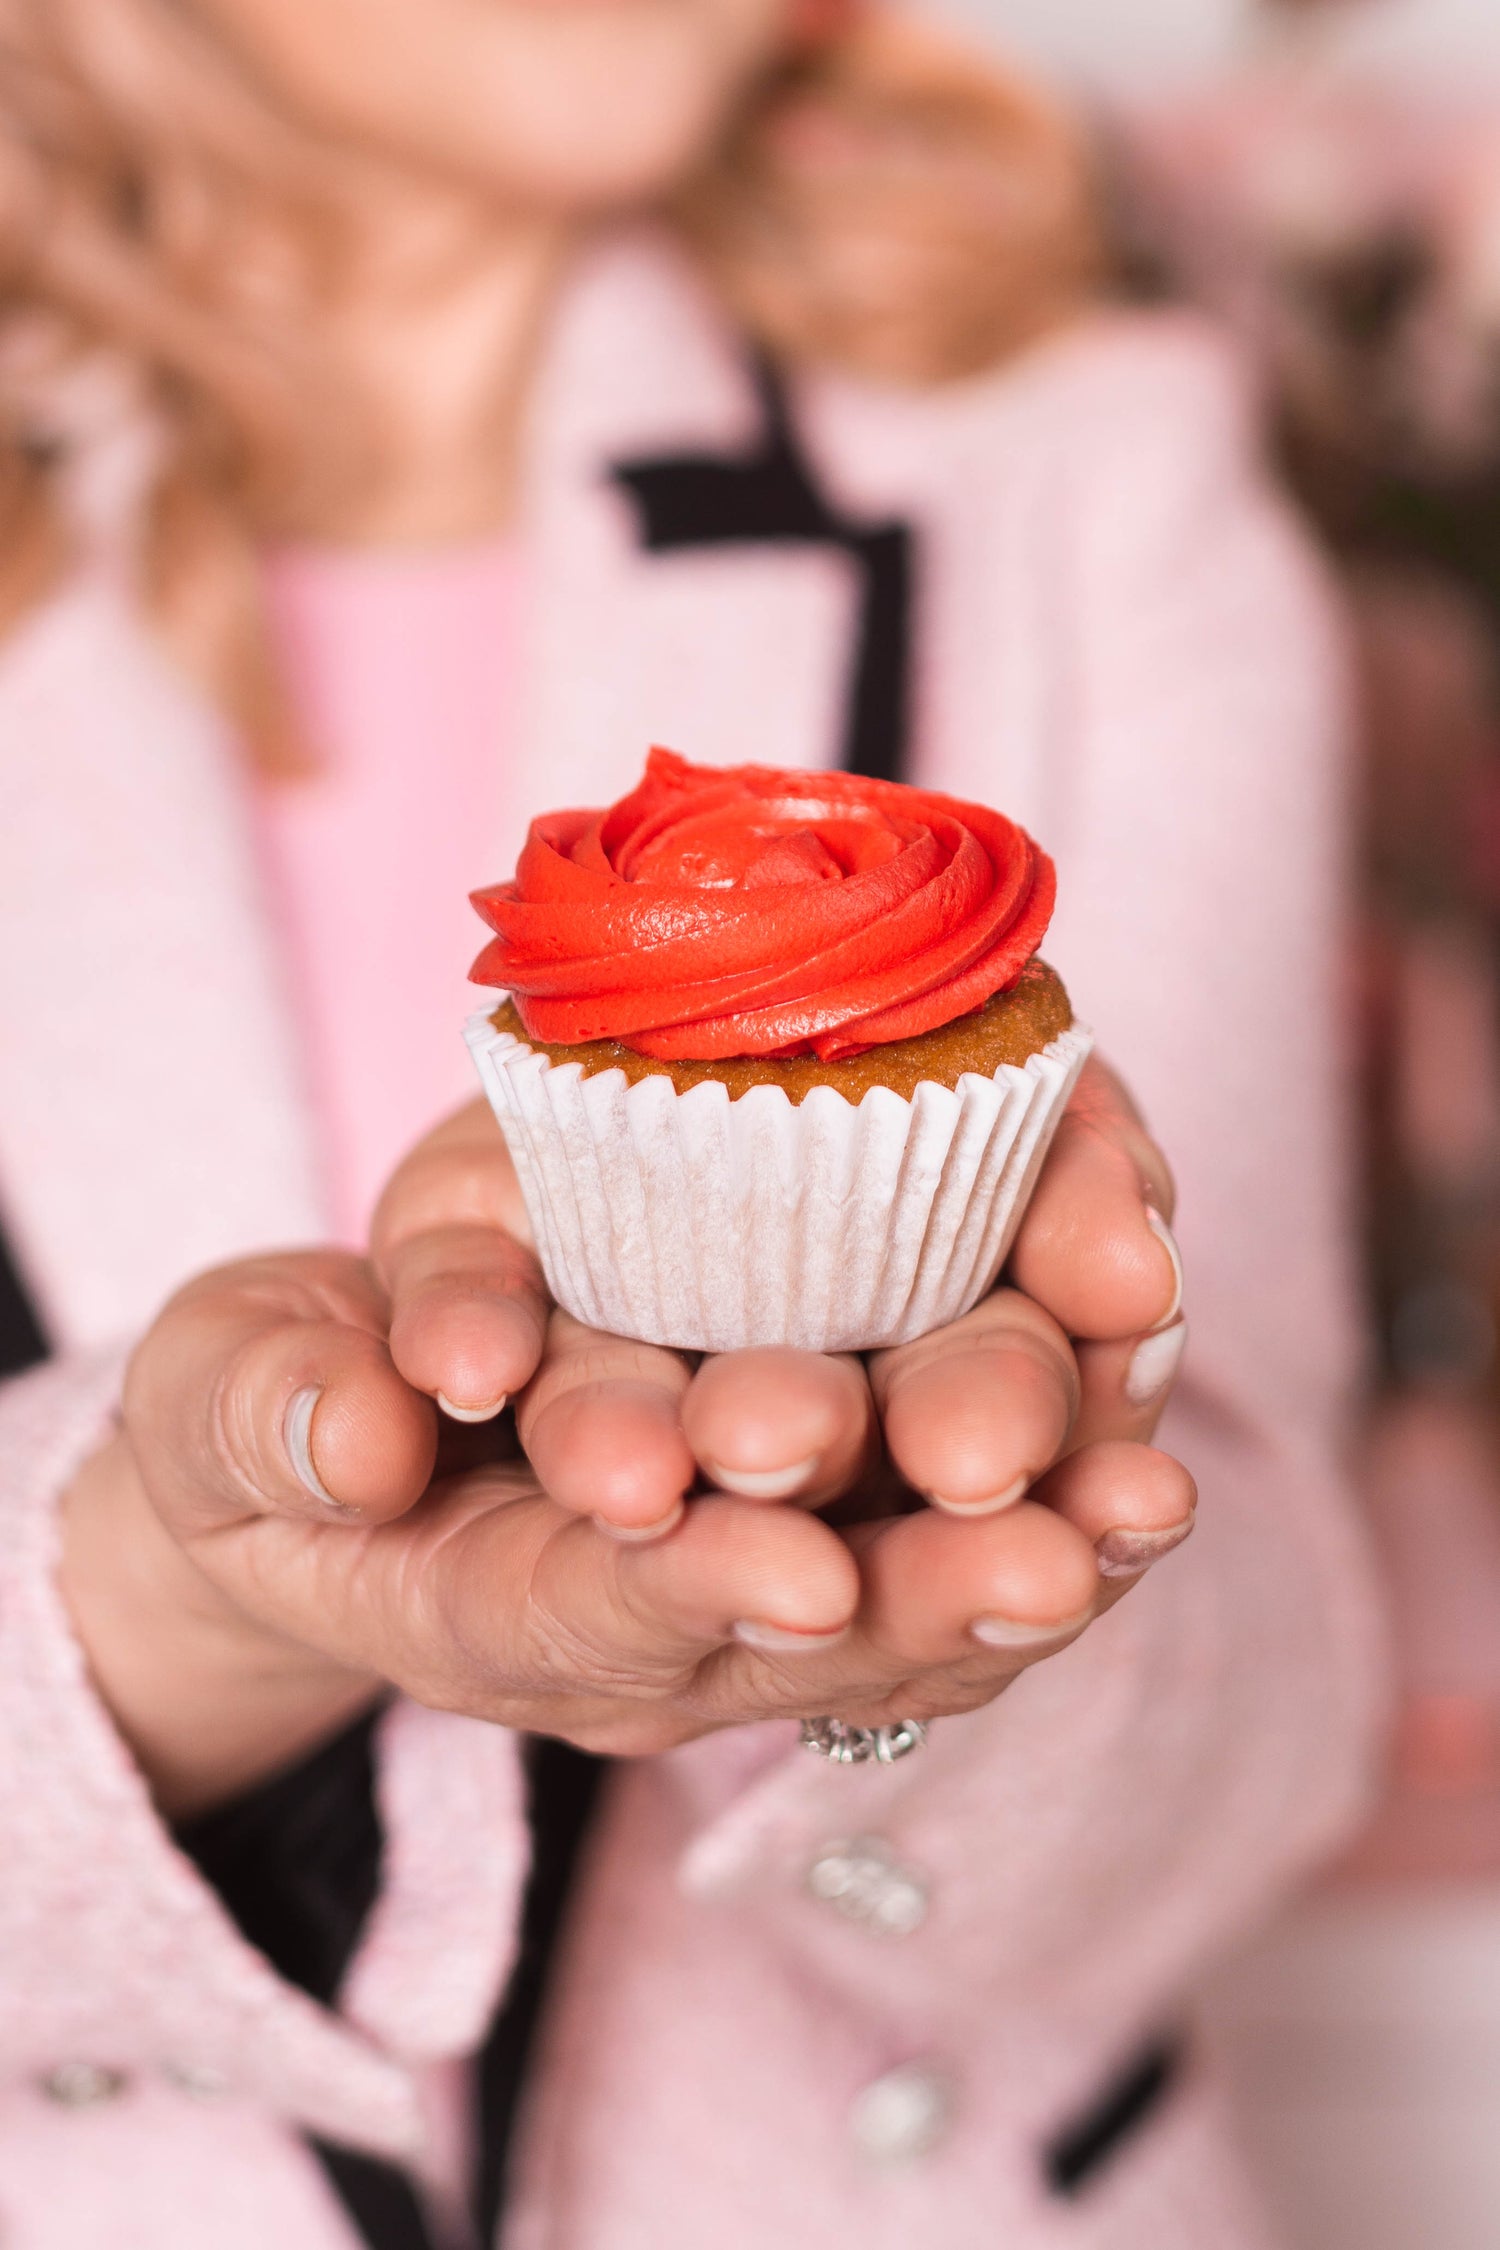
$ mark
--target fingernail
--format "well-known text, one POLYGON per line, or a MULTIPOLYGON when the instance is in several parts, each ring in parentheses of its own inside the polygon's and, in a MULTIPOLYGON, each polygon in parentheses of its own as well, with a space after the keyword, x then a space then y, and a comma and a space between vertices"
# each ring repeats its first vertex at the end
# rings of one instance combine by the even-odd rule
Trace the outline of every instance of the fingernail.
POLYGON ((1096 1543, 1096 1559, 1100 1576, 1109 1580, 1137 1575, 1187 1539, 1194 1528, 1194 1518, 1190 1517, 1180 1524, 1156 1531, 1118 1528, 1106 1532, 1096 1543))
POLYGON ((759 1500, 774 1500, 788 1496, 806 1484, 818 1464, 819 1456, 815 1454, 789 1467, 759 1472, 731 1469, 713 1461, 704 1462, 705 1471, 717 1487, 733 1495, 759 1500))
POLYGON ((283 1426, 283 1441, 295 1473, 306 1489, 323 1504, 342 1513, 350 1512, 325 1487, 315 1467, 311 1449, 311 1432, 313 1417, 322 1392, 318 1387, 308 1387, 297 1391, 286 1409, 283 1426))
POLYGON ((810 1652, 825 1648, 844 1637, 848 1630, 846 1625, 832 1631, 818 1632, 782 1628, 752 1620, 742 1620, 735 1623, 732 1629, 734 1639, 757 1650, 779 1653, 810 1652))
POLYGON ((509 1394, 503 1392, 490 1403, 470 1406, 457 1404, 440 1391, 436 1395, 436 1403, 444 1414, 454 1421, 465 1424, 481 1424, 493 1419, 501 1413, 507 1403, 509 1394))
POLYGON ((989 1647, 1006 1648, 1024 1648, 1058 1640, 1080 1629, 1088 1620, 1088 1613, 1072 1619, 1040 1624, 994 1616, 980 1617, 969 1628, 972 1637, 989 1647))
POLYGON ((665 1516, 652 1523, 640 1526, 623 1526, 597 1516, 592 1519, 599 1531, 619 1544, 642 1545, 661 1539, 677 1527, 685 1513, 685 1502, 679 1499, 671 1511, 665 1516))
POLYGON ((1169 1307, 1156 1324, 1158 1329, 1166 1328, 1177 1319, 1182 1306, 1184 1287, 1184 1275, 1180 1251, 1171 1228, 1154 1206, 1146 1204, 1145 1214, 1148 1225, 1166 1250, 1171 1260, 1174 1279, 1173 1293, 1169 1307))
POLYGON ((1180 1320, 1173 1325, 1153 1332, 1138 1343, 1128 1363, 1123 1386, 1126 1400, 1137 1408, 1149 1405, 1167 1389, 1177 1372, 1187 1340, 1187 1322, 1180 1320))
POLYGON ((979 1517, 991 1515, 1014 1505, 1024 1496, 1031 1482, 1030 1474, 1023 1473, 998 1494, 975 1501, 959 1502, 930 1491, 926 1496, 933 1506, 952 1515, 966 1517, 979 1517))

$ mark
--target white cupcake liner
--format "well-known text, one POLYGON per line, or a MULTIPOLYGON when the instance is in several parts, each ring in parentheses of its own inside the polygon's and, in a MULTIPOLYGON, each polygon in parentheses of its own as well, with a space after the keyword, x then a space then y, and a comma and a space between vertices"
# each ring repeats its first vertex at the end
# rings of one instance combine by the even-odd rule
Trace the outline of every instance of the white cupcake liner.
POLYGON ((778 1086, 756 1086, 733 1102, 722 1084, 706 1081, 680 1094, 665 1074, 630 1082, 617 1068, 585 1078, 578 1063, 557 1063, 491 1023, 488 1011, 470 1018, 465 1035, 513 1158, 553 1298, 586 1324, 658 1344, 708 1353, 771 1343, 822 1351, 862 1350, 909 1341, 962 1315, 992 1286, 1093 1037, 1076 1024, 1020 1066, 1003 1065, 991 1079, 965 1074, 955 1090, 924 1082, 910 1100, 876 1086, 855 1105, 831 1087, 815 1087, 795 1106, 778 1086))

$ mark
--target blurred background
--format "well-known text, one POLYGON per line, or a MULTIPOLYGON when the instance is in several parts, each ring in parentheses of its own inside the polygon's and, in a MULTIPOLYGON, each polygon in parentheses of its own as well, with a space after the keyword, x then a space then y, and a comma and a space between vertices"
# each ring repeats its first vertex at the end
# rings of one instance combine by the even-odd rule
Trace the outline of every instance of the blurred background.
POLYGON ((1094 119, 1122 257, 1142 293, 1193 301, 1236 330, 1259 371, 1284 475, 1317 524, 1349 594, 1361 694, 1359 915, 1349 941, 1350 1018, 1359 1041, 1366 1255, 1378 1320, 1375 1406, 1359 1444, 1365 1498, 1391 1583, 1403 1700, 1381 1814, 1345 1864, 1245 1953, 1207 2002, 1249 2139, 1298 2250, 1488 2250, 1500 2240, 1500 1427, 1495 1343, 1500 1291, 1500 0, 943 0, 946 13, 1074 92, 1094 119))
POLYGON ((1021 52, 1079 84, 1115 92, 1158 92, 1236 66, 1265 43, 1267 19, 1320 19, 1320 40, 1343 54, 1398 71, 1404 82, 1415 67, 1453 85, 1482 61, 1500 73, 1500 12, 1491 0, 1322 0, 1212 0, 943 0, 942 13, 999 42, 1012 57, 1021 52))

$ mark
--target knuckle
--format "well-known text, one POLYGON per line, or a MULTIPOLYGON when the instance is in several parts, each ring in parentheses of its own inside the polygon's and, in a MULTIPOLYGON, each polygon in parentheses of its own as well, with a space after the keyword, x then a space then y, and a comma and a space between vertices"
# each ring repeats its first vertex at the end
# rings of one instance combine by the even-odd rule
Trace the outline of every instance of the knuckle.
POLYGON ((394 1283, 406 1290, 441 1287, 445 1292, 483 1296, 529 1284, 540 1285, 540 1267, 534 1252, 500 1227, 464 1221, 444 1224, 403 1236, 387 1255, 387 1266, 394 1283))
POLYGON ((1056 1317, 1034 1298, 1015 1288, 995 1292, 977 1308, 976 1332, 1011 1349, 1018 1347, 1032 1349, 1071 1371, 1075 1365, 1072 1343, 1056 1317))
POLYGON ((572 1342, 560 1350, 554 1337, 550 1338, 537 1371, 526 1388, 520 1407, 527 1434, 535 1431, 543 1415, 562 1405, 585 1412, 618 1403, 618 1393, 628 1391, 643 1399, 655 1393, 673 1402, 681 1398, 691 1377, 680 1357, 655 1346, 639 1345, 582 1331, 583 1341, 572 1342))
MULTIPOLYGON (((1096 1055, 1087 1063, 1057 1136, 1059 1157, 1078 1156, 1096 1175, 1113 1174, 1112 1184, 1137 1197, 1143 1184, 1169 1219, 1175 1202, 1175 1183, 1166 1155, 1148 1128, 1125 1081, 1096 1055)), ((1039 1197, 1037 1213, 1066 1230, 1066 1214, 1039 1197)))
POLYGON ((411 1238, 455 1227, 498 1229, 526 1241, 530 1235, 511 1160, 497 1126, 486 1109, 487 1127, 469 1108, 440 1128, 399 1166, 382 1195, 372 1224, 372 1238, 382 1259, 388 1259, 411 1238))
MULTIPOLYGON (((531 1673, 554 1684, 564 1680, 582 1691, 630 1701, 681 1692, 690 1682, 696 1666, 677 1651, 659 1645, 647 1622, 644 1627, 618 1580, 596 1588, 592 1614, 585 1617, 554 1596, 537 1571, 527 1589, 518 1629, 523 1661, 531 1673)), ((565 1576, 560 1583, 564 1592, 570 1583, 565 1576)))
POLYGON ((241 1357, 223 1369, 209 1391, 205 1424, 208 1451, 212 1465, 264 1509, 277 1505, 276 1480, 259 1430, 259 1385, 241 1357))
POLYGON ((554 1312, 549 1323, 549 1355, 556 1354, 551 1364, 571 1382, 580 1386, 620 1381, 667 1387, 676 1392, 685 1387, 690 1375, 684 1356, 665 1347, 616 1336, 588 1327, 565 1313, 554 1312))
POLYGON ((884 1386, 883 1404, 887 1410, 905 1406, 941 1385, 946 1404, 942 1419, 947 1428, 990 1417, 997 1402, 1003 1400, 1008 1417, 1026 1396, 1040 1410, 1072 1423, 1081 1399, 1081 1379, 1074 1350, 1059 1326, 1036 1307, 1036 1317, 1014 1318, 1008 1309, 1004 1317, 957 1327, 911 1348, 917 1356, 891 1370, 884 1386))

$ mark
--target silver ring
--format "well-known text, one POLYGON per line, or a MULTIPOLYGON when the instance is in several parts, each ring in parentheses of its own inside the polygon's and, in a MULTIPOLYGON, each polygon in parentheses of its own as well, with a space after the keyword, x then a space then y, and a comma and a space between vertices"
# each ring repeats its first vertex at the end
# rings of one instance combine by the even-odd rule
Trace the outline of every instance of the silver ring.
POLYGON ((920 1748, 927 1738, 927 1725, 910 1719, 872 1728, 855 1726, 827 1715, 802 1721, 800 1735, 802 1745, 830 1763, 848 1767, 874 1761, 889 1766, 920 1748))

